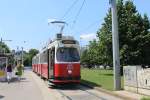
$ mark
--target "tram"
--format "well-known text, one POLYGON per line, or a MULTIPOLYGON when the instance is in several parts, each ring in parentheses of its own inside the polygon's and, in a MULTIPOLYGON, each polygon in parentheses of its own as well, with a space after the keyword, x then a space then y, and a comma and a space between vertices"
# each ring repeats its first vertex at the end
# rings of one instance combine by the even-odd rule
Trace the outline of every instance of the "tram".
POLYGON ((80 51, 79 42, 72 37, 70 36, 62 36, 62 34, 57 34, 57 35, 55 40, 50 42, 46 47, 44 47, 40 53, 33 57, 32 62, 32 66, 33 72, 37 73, 39 76, 43 78, 48 80, 50 82, 56 84, 76 83, 80 83, 80 77, 81 79, 80 72, 80 58, 79 54, 80 56, 79 51, 80 51))

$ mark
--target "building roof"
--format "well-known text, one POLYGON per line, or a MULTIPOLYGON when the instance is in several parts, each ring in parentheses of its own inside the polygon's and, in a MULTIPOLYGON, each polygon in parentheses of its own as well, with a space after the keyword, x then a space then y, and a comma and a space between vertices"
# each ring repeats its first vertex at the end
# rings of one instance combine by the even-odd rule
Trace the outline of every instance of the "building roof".
POLYGON ((8 57, 13 56, 11 53, 0 53, 0 57, 8 57))

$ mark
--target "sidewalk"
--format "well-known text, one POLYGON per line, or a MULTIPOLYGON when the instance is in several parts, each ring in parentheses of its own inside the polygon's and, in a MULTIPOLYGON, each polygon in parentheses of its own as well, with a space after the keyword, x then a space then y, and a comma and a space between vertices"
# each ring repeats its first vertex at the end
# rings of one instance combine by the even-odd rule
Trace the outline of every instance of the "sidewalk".
POLYGON ((28 73, 29 72, 25 72, 20 81, 17 79, 18 78, 14 76, 9 84, 8 85, 7 81, 3 82, 0 82, 0 100, 43 100, 43 96, 41 95, 41 91, 38 90, 40 90, 37 85, 32 78, 28 73))
POLYGON ((91 85, 84 83, 80 83, 83 85, 87 86, 91 88, 93 88, 99 91, 101 91, 108 94, 115 96, 116 96, 125 100, 139 100, 144 97, 146 97, 146 96, 139 94, 138 94, 131 92, 123 90, 117 91, 111 91, 104 89, 100 87, 94 87, 91 85))
POLYGON ((133 100, 139 100, 144 97, 146 96, 139 94, 138 94, 131 92, 123 90, 119 91, 114 91, 114 93, 125 98, 128 98, 128 100, 130 99, 133 100))

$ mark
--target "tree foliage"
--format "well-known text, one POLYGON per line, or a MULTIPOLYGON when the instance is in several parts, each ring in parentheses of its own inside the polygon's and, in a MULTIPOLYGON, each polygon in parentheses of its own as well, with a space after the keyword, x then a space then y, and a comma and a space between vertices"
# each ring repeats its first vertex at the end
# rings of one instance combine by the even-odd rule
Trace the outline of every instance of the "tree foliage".
POLYGON ((38 52, 39 54, 39 51, 35 49, 30 49, 29 52, 26 52, 24 57, 25 61, 24 59, 24 65, 29 66, 33 65, 32 64, 32 59, 38 52))
MULTIPOLYGON (((145 13, 143 16, 137 11, 136 7, 133 3, 133 1, 129 0, 124 2, 123 0, 118 0, 117 7, 118 13, 118 17, 119 37, 119 41, 120 55, 121 65, 139 65, 143 64, 150 65, 150 31, 149 33, 150 26, 150 22, 148 17, 145 13)), ((89 52, 85 55, 87 55, 88 62, 91 62, 95 64, 112 65, 112 20, 111 9, 109 9, 107 14, 105 18, 104 17, 104 22, 102 25, 102 26, 97 32, 98 41, 94 45, 92 44, 96 41, 95 40, 89 43, 89 49, 85 52, 89 52), (92 54, 92 56, 90 56, 88 55, 92 54)))
POLYGON ((4 42, 0 42, 0 51, 7 53, 10 53, 10 49, 9 48, 4 42))

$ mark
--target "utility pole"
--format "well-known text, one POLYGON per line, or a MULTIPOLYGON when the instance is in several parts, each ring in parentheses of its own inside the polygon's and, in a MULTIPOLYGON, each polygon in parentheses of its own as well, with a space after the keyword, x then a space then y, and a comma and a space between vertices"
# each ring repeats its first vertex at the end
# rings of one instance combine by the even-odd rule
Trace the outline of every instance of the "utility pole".
POLYGON ((114 90, 120 90, 121 88, 121 80, 120 69, 120 65, 119 50, 119 43, 118 28, 118 22, 117 13, 116 0, 110 0, 111 7, 112 17, 112 35, 113 49, 113 67, 114 73, 113 71, 114 75, 114 90))
POLYGON ((23 58, 23 46, 22 48, 22 52, 21 56, 22 66, 24 61, 23 58))
POLYGON ((3 40, 2 39, 1 37, 1 44, 3 40))

